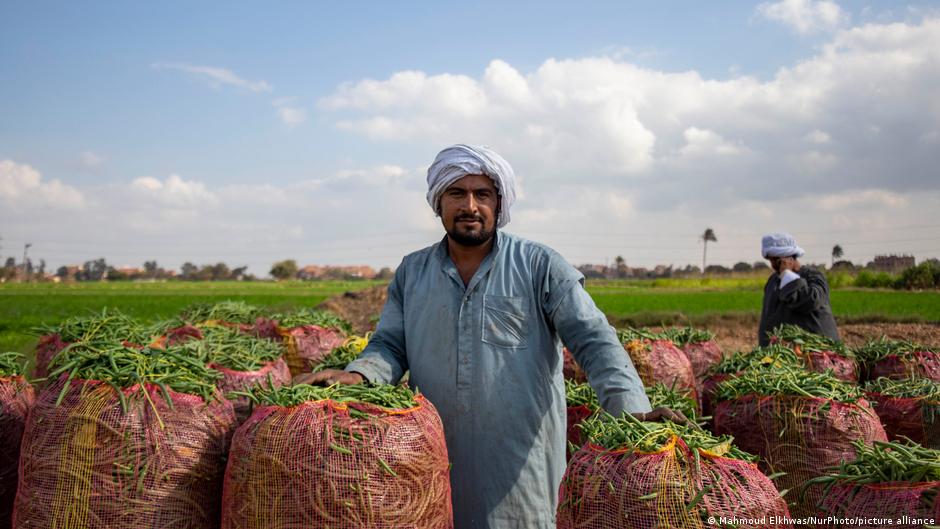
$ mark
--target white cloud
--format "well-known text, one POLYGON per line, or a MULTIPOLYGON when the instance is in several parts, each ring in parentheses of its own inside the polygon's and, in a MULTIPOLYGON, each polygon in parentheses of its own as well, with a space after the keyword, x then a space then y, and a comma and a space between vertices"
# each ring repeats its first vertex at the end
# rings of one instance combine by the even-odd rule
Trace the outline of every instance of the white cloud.
POLYGON ((829 0, 783 0, 773 3, 761 3, 757 8, 758 13, 768 19, 780 22, 791 27, 801 34, 835 30, 848 22, 849 16, 840 7, 837 3, 829 0))
POLYGON ((285 125, 292 126, 299 125, 307 120, 307 110, 301 106, 296 105, 296 98, 278 98, 271 103, 276 107, 278 116, 285 125))
POLYGON ((105 160, 103 157, 91 151, 86 151, 80 154, 80 164, 83 168, 88 169, 94 169, 99 167, 104 164, 105 160))
POLYGON ((55 179, 44 181, 41 173, 29 165, 25 164, 20 164, 8 159, 0 160, 0 202, 6 208, 19 210, 40 206, 47 208, 70 210, 83 208, 86 204, 85 196, 77 189, 63 183, 59 180, 55 179))
POLYGON ((804 139, 810 143, 819 144, 819 145, 829 143, 831 139, 830 135, 822 131, 818 130, 815 130, 805 136, 804 139))
POLYGON ((246 89, 253 92, 270 92, 272 89, 271 85, 265 81, 251 81, 240 77, 230 70, 218 67, 192 65, 180 63, 163 63, 161 62, 152 64, 152 68, 160 70, 162 69, 182 71, 193 75, 209 83, 213 86, 226 85, 234 86, 246 89))
POLYGON ((194 181, 186 181, 176 174, 172 174, 163 181, 152 177, 140 177, 133 180, 130 185, 131 189, 141 196, 172 209, 186 209, 215 206, 218 202, 218 197, 212 192, 208 190, 205 184, 194 181))
POLYGON ((819 198, 816 203, 818 208, 825 211, 831 211, 853 209, 857 209, 861 211, 877 207, 894 208, 900 209, 906 207, 909 202, 908 198, 900 194, 882 189, 866 189, 832 194, 819 198))

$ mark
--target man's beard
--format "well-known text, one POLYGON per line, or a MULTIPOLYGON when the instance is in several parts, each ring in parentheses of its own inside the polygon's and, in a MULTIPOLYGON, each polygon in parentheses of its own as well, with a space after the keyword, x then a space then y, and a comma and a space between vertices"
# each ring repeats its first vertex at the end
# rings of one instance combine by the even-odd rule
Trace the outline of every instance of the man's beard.
POLYGON ((470 216, 462 216, 455 219, 453 228, 445 230, 449 237, 455 242, 463 246, 468 246, 473 247, 483 245, 492 238, 496 230, 495 226, 491 231, 481 227, 480 231, 470 232, 462 232, 458 230, 457 225, 460 220, 475 220, 480 222, 481 226, 485 225, 482 217, 470 216))

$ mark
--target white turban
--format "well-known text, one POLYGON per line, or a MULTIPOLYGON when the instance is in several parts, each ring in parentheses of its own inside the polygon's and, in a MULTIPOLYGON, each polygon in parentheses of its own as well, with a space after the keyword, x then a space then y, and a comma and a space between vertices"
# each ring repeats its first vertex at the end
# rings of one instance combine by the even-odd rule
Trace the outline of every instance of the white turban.
POLYGON ((804 255, 804 250, 797 245, 795 240, 790 234, 784 233, 774 233, 763 236, 762 240, 762 254, 764 258, 773 257, 782 257, 795 256, 800 257, 804 255))
POLYGON ((427 201, 436 214, 440 214, 439 202, 443 192, 456 181, 467 175, 484 175, 492 179, 501 198, 497 227, 503 227, 510 222, 510 208, 515 200, 515 177, 513 169, 506 160, 488 147, 457 144, 446 148, 439 153, 428 170, 427 175, 428 190, 427 201))

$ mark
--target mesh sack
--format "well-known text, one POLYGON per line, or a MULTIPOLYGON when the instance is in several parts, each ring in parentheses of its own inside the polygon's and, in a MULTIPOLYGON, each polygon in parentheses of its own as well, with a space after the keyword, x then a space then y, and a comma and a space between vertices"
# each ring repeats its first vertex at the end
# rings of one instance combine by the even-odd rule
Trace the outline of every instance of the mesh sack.
POLYGON ((708 369, 713 365, 721 361, 723 357, 721 349, 715 341, 711 340, 702 342, 690 342, 682 346, 682 350, 690 360, 696 380, 700 383, 705 379, 708 369))
POLYGON ((250 332, 256 337, 274 340, 280 340, 281 338, 276 321, 271 319, 263 318, 258 318, 255 323, 250 332))
MULTIPOLYGON (((829 517, 853 519, 861 518, 872 523, 854 524, 850 527, 862 529, 881 529, 887 526, 891 519, 890 526, 912 529, 922 529, 926 526, 923 520, 940 520, 940 503, 938 497, 940 482, 909 483, 904 481, 884 483, 859 485, 848 483, 838 483, 827 489, 817 493, 821 498, 818 503, 817 518, 823 519, 822 523, 815 524, 817 528, 836 529, 844 526, 825 519, 829 517)), ((823 489, 822 485, 813 485, 810 489, 823 489)))
POLYGON ((928 448, 940 449, 940 403, 921 398, 906 398, 883 395, 878 393, 868 393, 867 398, 874 404, 874 408, 882 423, 886 433, 891 440, 898 440, 902 437, 908 438, 928 448))
POLYGON ((17 485, 21 440, 25 425, 28 411, 33 404, 35 397, 34 388, 21 376, 0 377, 0 529, 10 529, 11 525, 12 511, 17 485))
POLYGON ((314 325, 308 325, 287 329, 278 329, 287 346, 286 360, 292 376, 308 372, 335 348, 341 346, 345 340, 345 336, 340 330, 332 328, 326 328, 314 325))
POLYGON ((831 351, 816 351, 802 352, 798 346, 794 346, 794 351, 802 357, 808 369, 815 372, 824 372, 831 369, 835 377, 848 382, 858 382, 859 378, 857 363, 852 359, 831 351))
POLYGON ((593 413, 592 409, 586 405, 580 405, 576 406, 567 406, 567 442, 579 448, 585 442, 581 431, 578 426, 582 421, 593 413))
POLYGON ((565 347, 563 350, 563 375, 565 379, 572 380, 576 382, 586 382, 587 380, 586 374, 577 362, 572 353, 565 347))
POLYGON ((56 354, 68 346, 68 343, 62 340, 61 336, 57 333, 52 333, 40 337, 37 344, 35 356, 35 364, 33 374, 33 378, 44 378, 48 376, 48 366, 56 354))
MULTIPOLYGON (((268 362, 260 369, 253 371, 240 371, 209 363, 209 368, 214 369, 222 373, 222 377, 217 384, 222 393, 226 395, 230 392, 237 391, 245 391, 257 385, 269 387, 269 375, 274 388, 291 383, 291 375, 286 363, 281 357, 272 362, 268 362)), ((250 414, 251 405, 247 396, 239 396, 231 400, 239 423, 244 422, 250 414)))
POLYGON ((675 388, 692 390, 694 396, 698 401, 698 389, 691 362, 687 356, 669 340, 650 340, 644 339, 628 341, 624 346, 630 357, 644 385, 648 387, 658 382, 670 388, 675 384, 675 388))
POLYGON ((74 379, 57 407, 56 400, 68 379, 65 375, 40 393, 28 418, 23 438, 18 489, 14 508, 13 525, 19 529, 97 529, 128 528, 204 529, 218 527, 220 501, 226 453, 236 419, 231 404, 220 397, 207 404, 201 397, 169 391, 165 394, 155 385, 129 387, 123 390, 127 406, 126 414, 115 389, 104 382, 74 379))
POLYGON ((720 373, 711 375, 705 378, 702 384, 701 396, 702 410, 704 416, 713 416, 717 400, 716 392, 720 383, 733 377, 731 374, 720 373))
POLYGON ((251 417, 236 431, 226 472, 221 526, 226 529, 350 528, 433 529, 453 527, 448 459, 442 423, 434 407, 423 396, 417 395, 418 407, 392 411, 362 403, 340 404, 330 400, 313 401, 290 407, 266 406, 256 408, 251 417))
MULTIPOLYGON (((854 459, 856 451, 852 441, 861 440, 869 446, 874 440, 887 441, 886 435, 878 417, 865 399, 860 399, 853 405, 815 397, 746 395, 739 398, 718 403, 714 411, 714 432, 718 435, 734 435, 736 445, 743 450, 761 456, 761 464, 768 473, 786 472, 776 481, 780 488, 797 491, 807 479, 824 475, 828 468, 836 466, 844 459, 854 459)), ((815 513, 814 506, 819 499, 818 494, 811 491, 791 506, 794 515, 803 517, 815 513)))
POLYGON ((880 377, 895 379, 918 378, 925 378, 940 382, 940 354, 928 351, 916 351, 903 355, 889 355, 877 361, 871 366, 868 376, 869 380, 876 380, 880 377))
POLYGON ((789 510, 772 482, 753 463, 723 457, 701 450, 694 454, 680 438, 674 437, 662 450, 653 453, 630 450, 609 450, 588 442, 572 456, 560 487, 557 520, 557 529, 656 529, 677 528, 702 529, 716 526, 707 522, 709 516, 729 518, 763 520, 763 523, 737 524, 740 528, 791 527, 783 523, 771 523, 771 517, 789 517, 789 510))

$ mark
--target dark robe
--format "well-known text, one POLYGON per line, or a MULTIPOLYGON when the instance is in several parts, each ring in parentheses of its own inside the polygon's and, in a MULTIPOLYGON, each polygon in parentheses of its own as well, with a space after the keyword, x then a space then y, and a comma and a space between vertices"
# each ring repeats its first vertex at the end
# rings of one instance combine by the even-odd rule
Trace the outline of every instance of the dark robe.
POLYGON ((764 347, 770 343, 768 335, 776 327, 784 323, 796 325, 810 332, 828 337, 835 340, 840 339, 830 305, 829 290, 824 274, 812 268, 801 267, 798 273, 800 278, 788 283, 784 288, 780 289, 780 279, 777 273, 772 274, 765 285, 762 310, 759 328, 759 344, 764 347))

